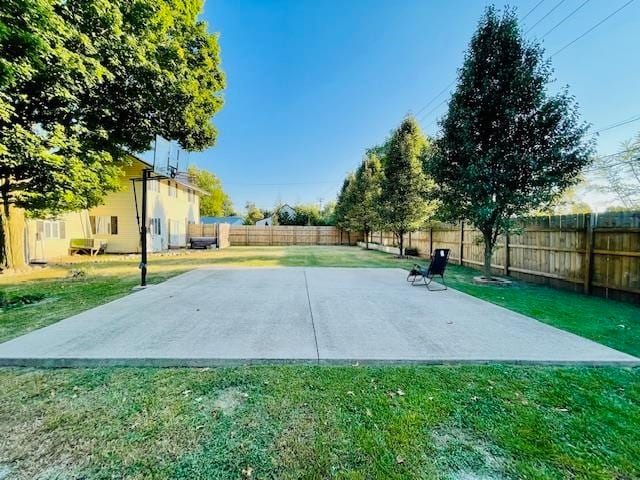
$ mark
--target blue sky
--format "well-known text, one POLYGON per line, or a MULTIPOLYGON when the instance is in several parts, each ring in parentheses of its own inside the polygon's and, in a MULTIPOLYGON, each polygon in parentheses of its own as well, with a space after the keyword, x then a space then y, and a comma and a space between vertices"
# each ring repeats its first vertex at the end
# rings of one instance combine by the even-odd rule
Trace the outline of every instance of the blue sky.
MULTIPOLYGON (((219 31, 223 67, 228 77, 224 108, 213 118, 220 135, 214 148, 190 156, 190 161, 219 175, 239 212, 249 200, 267 209, 279 201, 290 203, 334 200, 345 174, 356 167, 366 147, 381 143, 407 112, 418 112, 454 79, 469 41, 486 3, 472 0, 393 0, 321 0, 277 1, 207 0, 203 16, 212 31, 219 31)), ((597 130, 640 114, 640 55, 640 1, 633 2, 592 32, 552 58, 556 80, 553 89, 568 85, 579 103, 582 117, 597 130)), ((591 0, 542 40, 550 56, 629 0, 591 0)), ((530 38, 540 38, 585 0, 545 0, 522 23, 530 38)), ((640 121, 600 133, 597 150, 605 155, 619 150, 619 143, 640 131, 640 121)), ((445 104, 433 110, 447 95, 442 95, 417 116, 427 134, 437 134, 436 119, 447 109, 445 104)), ((517 8, 521 18, 541 0, 508 2, 517 8)))

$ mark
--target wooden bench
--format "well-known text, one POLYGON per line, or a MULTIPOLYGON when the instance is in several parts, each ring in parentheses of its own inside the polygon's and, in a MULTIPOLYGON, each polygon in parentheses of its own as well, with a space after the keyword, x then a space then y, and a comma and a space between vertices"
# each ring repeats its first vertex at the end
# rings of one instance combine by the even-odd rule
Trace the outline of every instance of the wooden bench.
POLYGON ((76 253, 86 253, 92 256, 97 255, 104 252, 107 246, 107 242, 99 239, 91 238, 78 238, 70 240, 69 254, 72 255, 76 253))

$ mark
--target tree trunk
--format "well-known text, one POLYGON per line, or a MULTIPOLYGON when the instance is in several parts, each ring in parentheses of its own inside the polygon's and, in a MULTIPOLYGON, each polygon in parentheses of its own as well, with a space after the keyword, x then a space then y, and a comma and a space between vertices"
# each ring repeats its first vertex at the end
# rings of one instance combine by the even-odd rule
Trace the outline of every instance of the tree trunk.
POLYGON ((26 265, 24 257, 24 229, 25 225, 24 214, 21 210, 11 207, 3 203, 2 213, 0 215, 0 271, 4 269, 21 269, 26 265))
POLYGON ((400 258, 403 258, 404 254, 403 235, 402 231, 398 236, 399 238, 399 242, 400 258))
POLYGON ((484 256, 483 275, 487 278, 492 278, 491 264, 493 249, 492 235, 491 232, 483 232, 484 246, 484 256))
POLYGON ((370 249, 369 248, 369 231, 365 226, 364 232, 365 240, 366 250, 370 249))

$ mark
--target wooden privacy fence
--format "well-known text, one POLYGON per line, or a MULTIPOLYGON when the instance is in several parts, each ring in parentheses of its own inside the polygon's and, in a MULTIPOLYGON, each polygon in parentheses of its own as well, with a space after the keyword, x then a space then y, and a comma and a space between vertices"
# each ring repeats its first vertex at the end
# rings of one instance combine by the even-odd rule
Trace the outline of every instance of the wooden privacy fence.
POLYGON ((187 242, 188 244, 191 237, 216 237, 218 240, 218 248, 225 248, 229 246, 229 238, 230 224, 189 224, 187 231, 187 242))
MULTIPOLYGON (((640 212, 613 212, 601 214, 588 214, 522 218, 518 232, 499 237, 492 259, 493 272, 528 280, 606 297, 640 303, 640 212)), ((480 232, 471 226, 463 224, 439 224, 427 229, 407 234, 404 240, 406 247, 418 248, 420 256, 429 256, 435 248, 450 248, 452 262, 478 268, 483 265, 484 249, 480 232)), ((370 235, 371 241, 385 245, 395 245, 398 241, 388 232, 375 232, 370 235)))
POLYGON ((229 235, 230 245, 235 246, 273 246, 296 245, 355 245, 364 238, 361 233, 347 232, 332 226, 231 226, 229 235))
POLYGON ((228 246, 275 246, 298 245, 355 245, 364 238, 361 233, 343 231, 333 226, 234 226, 227 224, 212 225, 198 224, 191 224, 188 230, 189 237, 207 236, 218 237, 220 248, 228 246))

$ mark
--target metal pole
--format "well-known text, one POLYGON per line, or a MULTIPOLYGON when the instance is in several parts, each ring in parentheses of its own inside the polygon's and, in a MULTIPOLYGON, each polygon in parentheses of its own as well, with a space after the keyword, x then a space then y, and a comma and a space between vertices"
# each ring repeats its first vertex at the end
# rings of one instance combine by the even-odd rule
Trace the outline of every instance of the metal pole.
POLYGON ((147 207, 147 184, 151 170, 146 168, 142 170, 142 218, 140 231, 141 237, 141 261, 140 265, 141 273, 141 286, 146 287, 147 263, 147 232, 148 228, 147 207))

